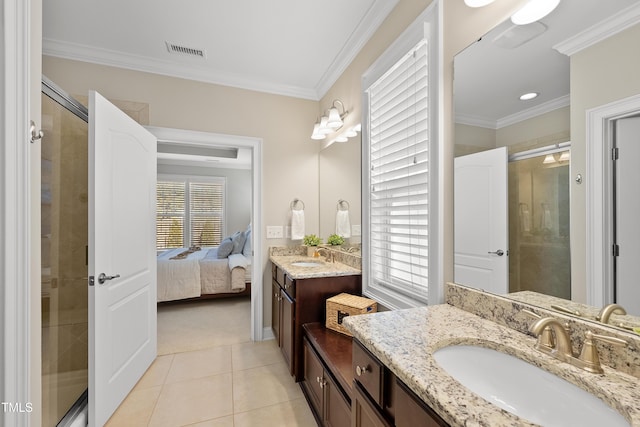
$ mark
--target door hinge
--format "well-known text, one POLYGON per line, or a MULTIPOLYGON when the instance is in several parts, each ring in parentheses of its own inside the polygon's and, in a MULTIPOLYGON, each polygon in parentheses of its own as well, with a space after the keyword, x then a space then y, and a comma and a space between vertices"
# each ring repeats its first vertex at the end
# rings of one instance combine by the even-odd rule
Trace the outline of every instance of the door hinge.
POLYGON ((614 257, 618 257, 620 253, 620 249, 619 245, 615 244, 613 244, 612 252, 614 257))
POLYGON ((612 160, 614 160, 614 161, 619 159, 619 148, 617 147, 613 148, 612 149, 612 160))

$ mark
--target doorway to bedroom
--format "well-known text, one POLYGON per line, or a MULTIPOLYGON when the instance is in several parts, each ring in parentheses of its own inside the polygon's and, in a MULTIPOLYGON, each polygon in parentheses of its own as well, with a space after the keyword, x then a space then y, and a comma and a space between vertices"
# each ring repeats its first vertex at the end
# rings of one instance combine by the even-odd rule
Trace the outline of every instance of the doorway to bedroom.
POLYGON ((250 309, 251 341, 263 340, 262 309, 262 243, 260 239, 261 219, 261 139, 167 128, 147 127, 158 138, 158 228, 158 301, 179 301, 226 296, 250 295, 250 309), (167 277, 163 284, 162 275, 167 277))

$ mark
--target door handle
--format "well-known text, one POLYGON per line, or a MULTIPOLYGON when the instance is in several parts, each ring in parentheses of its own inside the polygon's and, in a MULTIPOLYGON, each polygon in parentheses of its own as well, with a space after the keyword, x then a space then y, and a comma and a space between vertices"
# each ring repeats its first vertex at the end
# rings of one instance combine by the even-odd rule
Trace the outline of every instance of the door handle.
POLYGON ((504 255, 504 251, 500 249, 496 250, 498 251, 489 251, 488 254, 495 254, 499 256, 503 256, 504 255))
POLYGON ((121 275, 117 274, 112 276, 107 276, 105 273, 101 273, 98 277, 98 283, 100 284, 104 284, 106 281, 121 277, 119 276, 121 275))

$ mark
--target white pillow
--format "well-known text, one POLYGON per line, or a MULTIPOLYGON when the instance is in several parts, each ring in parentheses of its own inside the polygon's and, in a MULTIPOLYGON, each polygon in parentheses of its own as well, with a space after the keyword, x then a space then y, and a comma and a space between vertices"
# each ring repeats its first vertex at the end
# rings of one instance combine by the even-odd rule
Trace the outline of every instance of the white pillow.
POLYGON ((252 255, 252 245, 251 240, 252 234, 250 228, 245 232, 246 239, 242 252, 242 254, 246 257, 251 257, 252 255))

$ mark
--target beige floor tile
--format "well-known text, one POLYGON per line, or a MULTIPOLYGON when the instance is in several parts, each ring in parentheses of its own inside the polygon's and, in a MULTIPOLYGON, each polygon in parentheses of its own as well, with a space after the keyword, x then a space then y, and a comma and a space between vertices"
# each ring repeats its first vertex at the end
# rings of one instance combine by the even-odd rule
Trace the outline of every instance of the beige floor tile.
POLYGON ((175 354, 165 382, 167 384, 193 379, 200 378, 231 371, 231 346, 220 346, 207 349, 187 352, 175 354))
POLYGON ((286 365, 283 360, 278 363, 271 365, 240 371, 233 372, 233 392, 234 410, 236 413, 243 412, 284 402, 302 397, 302 393, 299 387, 289 373, 286 365))
POLYGON ((231 372, 204 378, 163 385, 157 404, 150 421, 149 426, 165 426, 172 427, 186 425, 231 415, 233 411, 233 405, 231 389, 232 385, 232 379, 231 372))
POLYGON ((136 389, 148 388, 164 384, 166 378, 172 363, 174 356, 172 355, 166 355, 164 356, 158 356, 149 368, 135 386, 136 389))
POLYGON ((130 427, 146 426, 149 422, 161 392, 161 386, 140 389, 134 389, 127 397, 107 422, 106 427, 130 427))
POLYGON ((307 403, 304 398, 301 398, 246 412, 238 413, 234 414, 234 427, 276 426, 281 427, 285 427, 289 426, 294 427, 315 427, 317 424, 307 403))
POLYGON ((234 427, 234 416, 226 416, 228 417, 216 418, 218 419, 209 420, 199 423, 194 424, 190 424, 189 427, 234 427))
POLYGON ((273 364, 282 361, 283 356, 275 340, 268 340, 268 341, 234 344, 232 347, 232 362, 234 371, 243 370, 251 368, 273 364))

